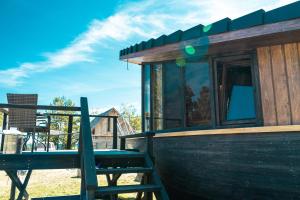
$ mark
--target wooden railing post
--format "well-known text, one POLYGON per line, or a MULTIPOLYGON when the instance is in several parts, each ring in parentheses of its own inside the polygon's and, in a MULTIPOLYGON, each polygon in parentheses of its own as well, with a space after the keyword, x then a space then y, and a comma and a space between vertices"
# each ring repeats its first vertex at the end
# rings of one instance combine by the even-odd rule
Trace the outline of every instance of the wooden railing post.
POLYGON ((117 128, 118 130, 117 125, 117 117, 113 117, 113 149, 117 149, 118 147, 118 132, 117 128))
POLYGON ((95 192, 98 185, 95 164, 95 160, 93 147, 91 130, 90 123, 88 105, 87 98, 82 97, 81 100, 81 129, 80 134, 79 149, 79 153, 81 161, 81 183, 82 181, 81 188, 81 195, 86 197, 86 199, 93 200, 94 198, 95 192))
POLYGON ((122 138, 124 137, 120 138, 120 150, 125 150, 126 148, 126 138, 122 138))
MULTIPOLYGON (((3 113, 3 120, 2 129, 5 130, 6 130, 7 126, 7 118, 8 114, 7 113, 3 113)), ((4 140, 5 136, 3 133, 1 140, 1 150, 0 151, 3 152, 4 146, 4 140)))
POLYGON ((145 139, 146 139, 146 151, 152 160, 154 161, 154 157, 153 146, 153 137, 155 133, 153 132, 146 132, 146 136, 147 135, 145 139))
POLYGON ((48 122, 48 126, 47 141, 47 152, 49 152, 50 144, 50 136, 51 122, 51 116, 49 115, 47 116, 48 122))
POLYGON ((69 149, 71 149, 72 139, 73 122, 73 116, 69 116, 68 119, 68 128, 67 143, 67 149, 71 150, 69 149))

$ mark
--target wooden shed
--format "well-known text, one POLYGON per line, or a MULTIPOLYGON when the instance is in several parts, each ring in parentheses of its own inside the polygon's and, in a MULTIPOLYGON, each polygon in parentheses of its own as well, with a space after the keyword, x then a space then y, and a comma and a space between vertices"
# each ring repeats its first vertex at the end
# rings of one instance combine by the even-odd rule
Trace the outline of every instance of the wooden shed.
POLYGON ((112 108, 100 114, 104 117, 95 117, 91 122, 91 128, 93 143, 94 148, 97 149, 112 149, 113 147, 113 128, 114 130, 113 118, 107 117, 110 116, 118 116, 117 121, 117 132, 118 136, 122 136, 127 135, 134 134, 135 132, 128 121, 128 119, 123 118, 115 108, 112 108))
MULTIPOLYGON (((142 69, 142 105, 143 131, 154 131, 153 148, 156 165, 164 183, 172 199, 300 199, 300 34, 300 1, 296 2, 270 11, 259 10, 233 20, 226 18, 206 26, 201 24, 184 31, 179 30, 167 36, 165 35, 136 44, 120 51, 120 60, 140 65, 142 69)), ((143 150, 145 137, 131 138, 127 144, 143 150)))

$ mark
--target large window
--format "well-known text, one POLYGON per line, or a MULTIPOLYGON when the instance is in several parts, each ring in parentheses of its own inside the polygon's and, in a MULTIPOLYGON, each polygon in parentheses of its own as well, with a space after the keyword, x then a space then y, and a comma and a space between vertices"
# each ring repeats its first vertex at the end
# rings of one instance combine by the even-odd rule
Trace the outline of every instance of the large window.
POLYGON ((177 66, 175 62, 170 62, 165 64, 164 65, 164 129, 169 129, 183 127, 184 121, 184 115, 183 117, 184 109, 184 95, 183 72, 183 68, 178 66, 177 66))
POLYGON ((251 57, 245 56, 243 57, 235 57, 227 58, 223 60, 221 59, 216 62, 216 84, 218 112, 218 121, 220 125, 232 124, 249 123, 255 121, 256 116, 255 101, 254 86, 252 78, 252 64, 251 57))
POLYGON ((186 116, 186 126, 190 127, 193 126, 206 125, 210 124, 211 118, 211 105, 210 96, 209 66, 207 62, 200 63, 188 63, 185 68, 185 94, 186 116))
POLYGON ((211 60, 214 65, 210 66, 207 61, 188 62, 183 66, 178 66, 174 61, 159 63, 147 64, 143 66, 143 123, 144 131, 155 130, 166 130, 180 128, 192 127, 227 126, 245 124, 252 124, 256 123, 257 108, 253 74, 252 57, 247 55, 245 56, 223 57, 211 60))

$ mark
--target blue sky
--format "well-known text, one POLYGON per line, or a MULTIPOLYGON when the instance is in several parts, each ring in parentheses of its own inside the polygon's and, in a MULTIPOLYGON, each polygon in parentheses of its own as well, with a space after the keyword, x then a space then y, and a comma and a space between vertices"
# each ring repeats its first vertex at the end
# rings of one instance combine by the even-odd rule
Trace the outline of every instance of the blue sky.
POLYGON ((141 41, 164 34, 168 34, 179 29, 184 30, 200 23, 205 25, 225 17, 235 18, 261 8, 268 10, 293 2, 292 0, 249 0, 245 1, 233 0, 170 0, 166 1, 156 0, 71 0, 1 0, 0 5, 0 102, 6 102, 6 93, 10 92, 17 93, 39 93, 39 104, 49 104, 54 97, 63 95, 73 100, 78 104, 80 96, 88 97, 91 109, 102 111, 113 106, 118 107, 123 103, 135 105, 138 110, 140 109, 140 66, 130 65, 127 71, 127 64, 118 60, 119 50, 141 41))

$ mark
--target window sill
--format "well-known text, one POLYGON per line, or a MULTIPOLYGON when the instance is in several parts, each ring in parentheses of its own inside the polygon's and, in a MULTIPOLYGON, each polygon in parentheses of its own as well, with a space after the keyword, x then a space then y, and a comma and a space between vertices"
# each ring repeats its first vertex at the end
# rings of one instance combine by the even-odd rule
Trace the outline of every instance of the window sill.
POLYGON ((299 132, 300 134, 300 125, 286 125, 282 126, 271 126, 257 127, 237 128, 218 129, 202 130, 188 131, 172 132, 156 134, 154 137, 158 138, 161 137, 183 137, 189 136, 210 135, 216 135, 245 134, 249 134, 254 133, 252 134, 263 133, 273 133, 294 132, 299 132))

